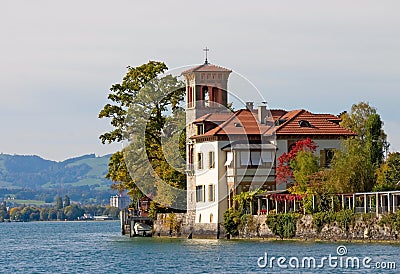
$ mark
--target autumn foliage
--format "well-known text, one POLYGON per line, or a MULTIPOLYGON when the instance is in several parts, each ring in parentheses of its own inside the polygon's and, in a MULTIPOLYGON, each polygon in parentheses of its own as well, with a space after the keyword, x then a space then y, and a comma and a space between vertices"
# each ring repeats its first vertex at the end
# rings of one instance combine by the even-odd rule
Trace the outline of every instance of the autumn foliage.
POLYGON ((290 162, 296 158, 297 154, 301 151, 308 151, 315 152, 317 145, 309 138, 297 141, 294 147, 287 153, 283 153, 278 159, 278 165, 276 171, 276 184, 280 184, 293 180, 294 176, 293 171, 290 166, 290 162))

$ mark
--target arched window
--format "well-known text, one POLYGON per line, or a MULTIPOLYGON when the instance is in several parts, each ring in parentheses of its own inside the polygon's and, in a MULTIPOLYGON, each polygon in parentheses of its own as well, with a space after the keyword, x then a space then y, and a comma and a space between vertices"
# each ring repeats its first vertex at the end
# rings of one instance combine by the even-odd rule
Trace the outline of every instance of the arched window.
POLYGON ((202 93, 201 100, 204 101, 204 106, 206 106, 206 108, 209 104, 209 91, 207 86, 203 86, 202 89, 202 93))

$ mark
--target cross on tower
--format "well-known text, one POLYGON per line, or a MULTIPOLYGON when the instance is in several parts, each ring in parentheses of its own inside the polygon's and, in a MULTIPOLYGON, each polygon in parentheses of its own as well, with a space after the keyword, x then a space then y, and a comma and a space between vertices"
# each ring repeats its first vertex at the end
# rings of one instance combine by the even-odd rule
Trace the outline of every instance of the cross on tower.
POLYGON ((207 58, 208 54, 207 53, 209 50, 206 46, 205 49, 202 50, 205 51, 205 64, 208 64, 208 59, 207 58))

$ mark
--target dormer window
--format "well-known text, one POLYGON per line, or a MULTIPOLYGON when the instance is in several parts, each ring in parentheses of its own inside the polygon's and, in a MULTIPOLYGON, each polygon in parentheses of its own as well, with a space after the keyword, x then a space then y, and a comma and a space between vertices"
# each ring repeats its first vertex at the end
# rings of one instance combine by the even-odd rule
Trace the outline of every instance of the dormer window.
POLYGON ((306 120, 301 120, 298 122, 300 127, 307 127, 312 128, 312 126, 310 122, 306 120))
POLYGON ((204 124, 198 124, 197 127, 197 135, 201 135, 204 134, 204 124))
POLYGON ((288 120, 286 119, 277 119, 279 120, 275 120, 275 126, 278 126, 283 124, 288 120))

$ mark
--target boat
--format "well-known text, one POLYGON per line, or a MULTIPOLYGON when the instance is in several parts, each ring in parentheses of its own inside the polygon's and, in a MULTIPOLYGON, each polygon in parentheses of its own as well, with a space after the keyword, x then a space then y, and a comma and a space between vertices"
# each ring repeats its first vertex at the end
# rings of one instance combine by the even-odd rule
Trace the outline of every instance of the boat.
POLYGON ((138 222, 134 224, 134 232, 135 236, 151 237, 152 235, 152 227, 149 225, 144 223, 138 222))

